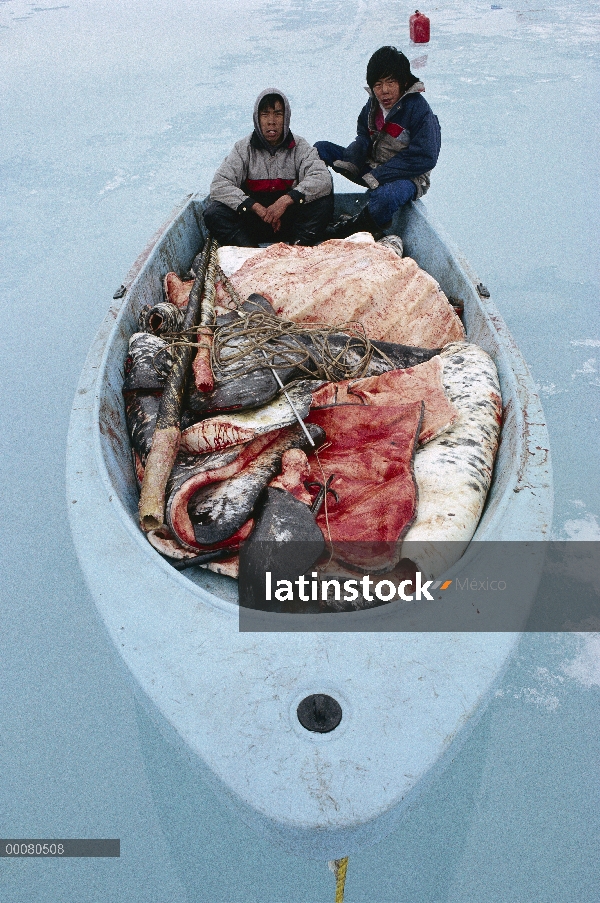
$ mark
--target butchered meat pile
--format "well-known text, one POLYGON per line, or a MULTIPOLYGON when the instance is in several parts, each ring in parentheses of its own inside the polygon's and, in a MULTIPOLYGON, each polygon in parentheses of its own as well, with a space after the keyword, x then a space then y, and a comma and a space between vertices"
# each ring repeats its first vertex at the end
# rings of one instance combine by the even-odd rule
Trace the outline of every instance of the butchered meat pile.
MULTIPOLYGON (((287 321, 281 336, 266 343, 272 361, 284 360, 282 349, 311 347, 314 361, 309 372, 294 359, 276 367, 312 440, 308 438, 266 364, 253 349, 247 370, 215 369, 215 387, 210 393, 199 393, 190 382, 181 422, 182 440, 167 486, 165 525, 147 535, 153 546, 173 561, 215 552, 212 570, 236 577, 240 545, 252 535, 269 487, 282 491, 312 510, 327 550, 319 566, 328 572, 393 572, 401 558, 404 539, 470 541, 483 509, 499 437, 502 404, 497 374, 491 358, 477 346, 465 341, 464 326, 435 280, 412 261, 366 237, 347 241, 330 240, 314 248, 277 244, 265 249, 219 249, 223 277, 217 286, 215 342, 221 330, 236 328, 253 309, 249 297, 257 294, 268 322, 287 321), (357 323, 373 344, 372 355, 361 374, 340 379, 325 379, 311 335, 289 328, 289 324, 327 330, 341 371, 354 372, 356 352, 345 346, 357 323)), ((158 311, 142 311, 139 330, 130 340, 123 391, 136 476, 141 485, 162 395, 169 373, 174 331, 156 325, 178 323, 193 283, 172 272, 165 277, 165 297, 157 298, 158 311)), ((425 571, 447 564, 421 562, 425 571)))

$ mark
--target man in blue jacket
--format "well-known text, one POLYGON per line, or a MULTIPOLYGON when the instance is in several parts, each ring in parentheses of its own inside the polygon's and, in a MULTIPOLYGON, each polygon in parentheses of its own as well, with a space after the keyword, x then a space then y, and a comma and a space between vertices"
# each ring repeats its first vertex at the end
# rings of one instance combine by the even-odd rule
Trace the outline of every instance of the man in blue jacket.
POLYGON ((441 137, 439 122, 423 96, 424 86, 411 72, 408 58, 394 47, 384 46, 373 54, 367 66, 368 100, 358 118, 356 139, 346 148, 323 140, 315 144, 321 159, 334 170, 354 182, 368 188, 367 203, 356 216, 341 220, 328 230, 329 237, 343 238, 357 231, 368 231, 378 237, 390 226, 394 213, 404 204, 425 194, 430 184, 429 176, 437 161, 440 149, 441 137))

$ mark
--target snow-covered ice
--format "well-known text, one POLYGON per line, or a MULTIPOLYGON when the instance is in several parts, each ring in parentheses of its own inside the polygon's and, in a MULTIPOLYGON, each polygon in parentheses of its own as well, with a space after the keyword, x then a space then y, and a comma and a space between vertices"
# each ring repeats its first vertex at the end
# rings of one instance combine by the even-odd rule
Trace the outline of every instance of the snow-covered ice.
MULTIPOLYGON (((3 591, 1 765, 2 830, 11 837, 121 837, 121 860, 3 863, 7 901, 196 901, 215 903, 333 900, 333 881, 324 866, 285 856, 238 823, 207 790, 168 783, 176 770, 175 752, 143 743, 149 730, 100 630, 71 546, 64 500, 64 452, 70 407, 88 347, 122 278, 150 235, 186 192, 208 188, 212 173, 236 139, 250 131, 253 99, 265 85, 278 84, 291 98, 292 128, 308 139, 350 143, 363 99, 367 57, 381 44, 396 43, 411 59, 442 126, 442 153, 426 200, 492 294, 524 354, 540 390, 549 427, 556 488, 554 535, 567 540, 599 539, 600 483, 598 468, 599 227, 597 186, 600 8, 597 3, 527 0, 496 4, 445 0, 421 11, 430 16, 432 39, 426 47, 408 42, 408 7, 391 0, 247 0, 217 5, 204 0, 70 0, 66 4, 1 0, 0 5, 0 287, 2 334, 3 591)), ((455 761, 386 841, 350 860, 347 901, 498 903, 539 900, 572 903, 597 899, 598 780, 591 765, 597 755, 598 638, 526 636, 492 705, 455 761)), ((352 187, 336 176, 337 190, 352 187)))

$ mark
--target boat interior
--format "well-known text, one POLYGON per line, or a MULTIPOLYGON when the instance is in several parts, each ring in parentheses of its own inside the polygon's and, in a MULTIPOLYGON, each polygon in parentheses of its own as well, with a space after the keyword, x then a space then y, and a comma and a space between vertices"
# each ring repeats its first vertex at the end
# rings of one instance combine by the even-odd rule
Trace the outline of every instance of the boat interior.
MULTIPOLYGON (((151 241, 134 265, 123 284, 125 298, 115 304, 116 328, 107 344, 100 368, 99 392, 96 400, 99 429, 96 446, 97 460, 110 493, 119 497, 128 529, 138 533, 150 556, 158 555, 146 541, 138 526, 138 490, 133 469, 122 396, 123 368, 130 336, 138 330, 138 314, 145 304, 153 305, 163 298, 162 279, 167 272, 186 273, 208 234, 202 216, 204 202, 198 195, 189 197, 151 241)), ((519 391, 518 376, 506 352, 506 342, 499 339, 498 328, 505 328, 500 318, 494 321, 494 308, 486 310, 486 293, 464 261, 430 220, 421 202, 413 202, 400 211, 391 230, 402 238, 405 254, 436 279, 447 296, 460 300, 464 306, 463 320, 469 341, 477 342, 496 362, 503 394, 504 421, 492 482, 484 511, 475 534, 474 539, 512 539, 505 528, 507 506, 514 496, 515 464, 525 455, 524 440, 523 405, 518 402, 519 391)), ((238 603, 237 581, 195 566, 183 572, 188 579, 224 600, 238 603)), ((335 219, 344 213, 355 214, 364 202, 364 194, 336 195, 335 219)))

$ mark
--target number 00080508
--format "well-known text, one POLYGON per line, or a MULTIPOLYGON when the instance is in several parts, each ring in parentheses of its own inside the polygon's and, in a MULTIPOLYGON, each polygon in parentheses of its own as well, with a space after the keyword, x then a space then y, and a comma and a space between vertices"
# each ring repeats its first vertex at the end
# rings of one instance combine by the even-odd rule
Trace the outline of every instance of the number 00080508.
POLYGON ((5 845, 5 851, 6 855, 21 856, 33 856, 47 855, 52 856, 64 854, 64 846, 62 843, 50 844, 18 843, 10 844, 5 845))

